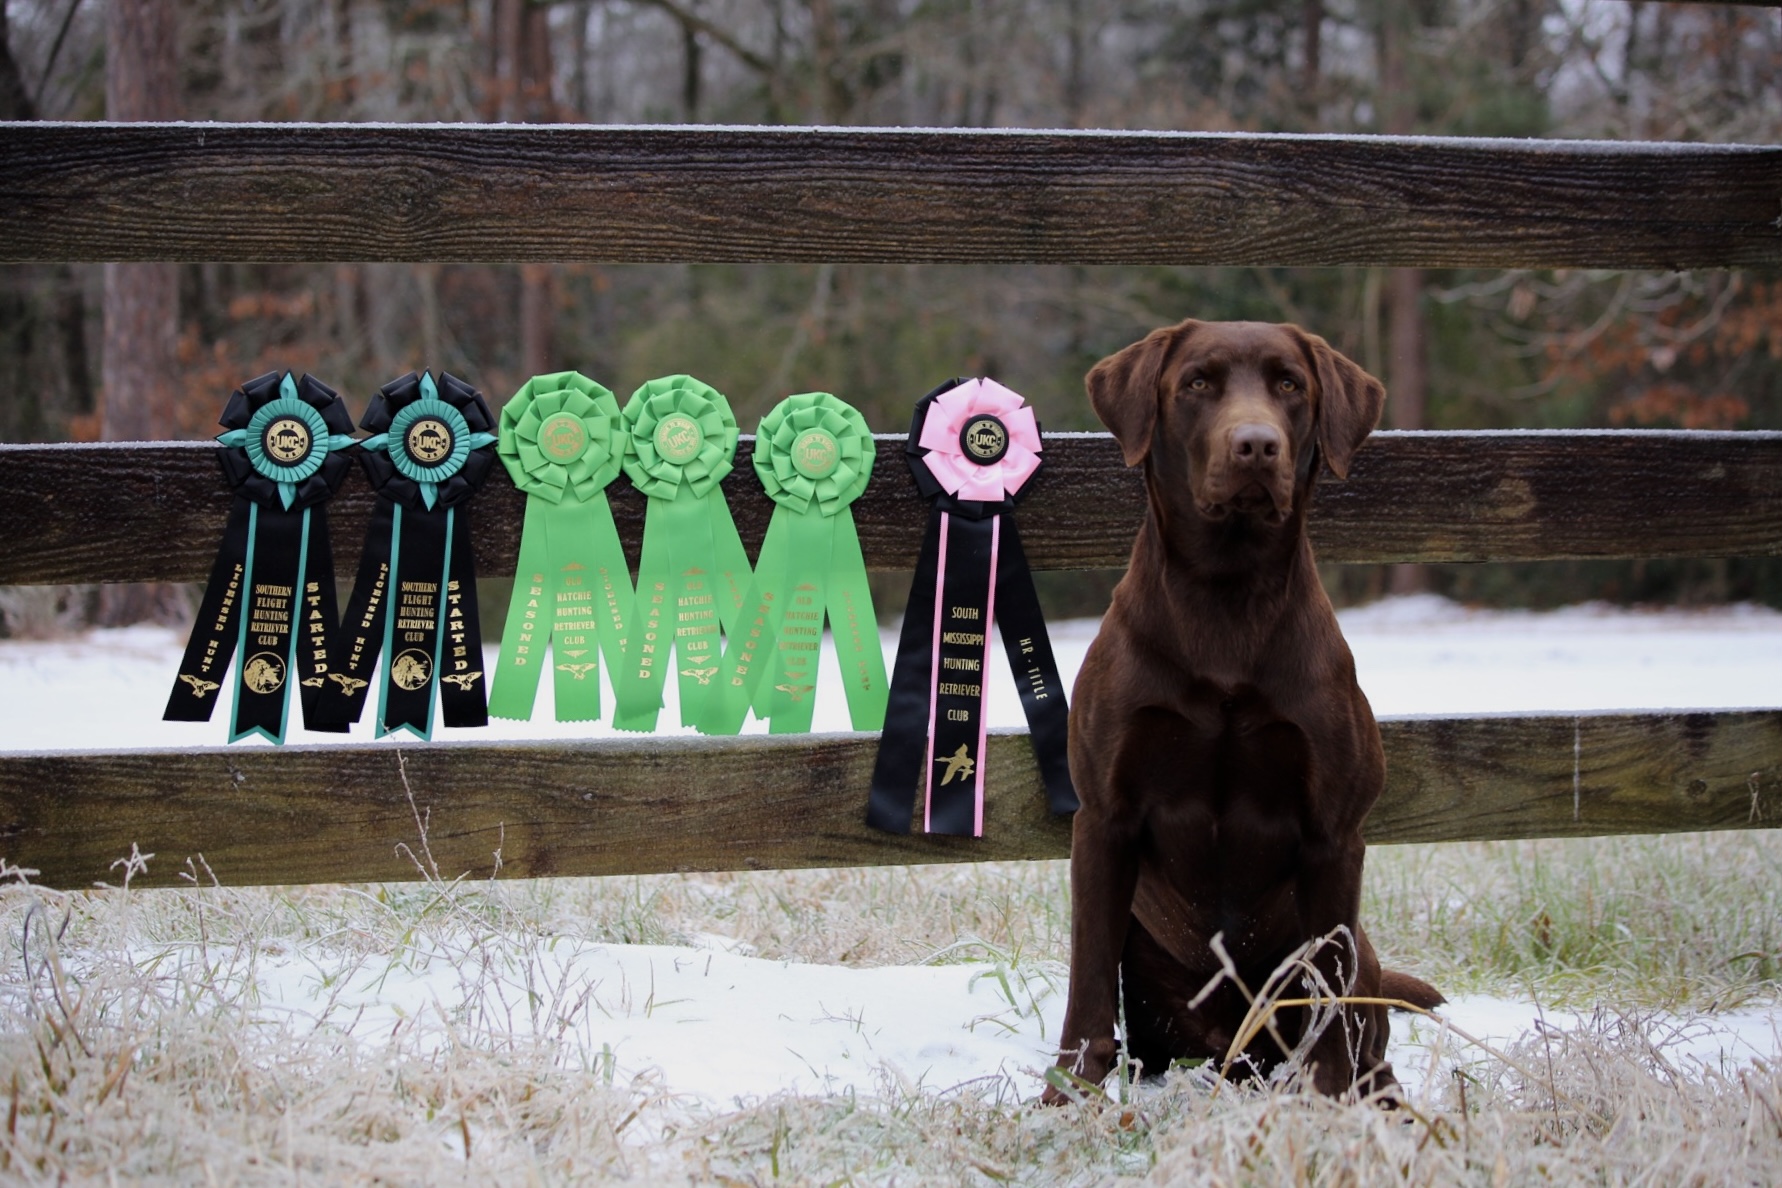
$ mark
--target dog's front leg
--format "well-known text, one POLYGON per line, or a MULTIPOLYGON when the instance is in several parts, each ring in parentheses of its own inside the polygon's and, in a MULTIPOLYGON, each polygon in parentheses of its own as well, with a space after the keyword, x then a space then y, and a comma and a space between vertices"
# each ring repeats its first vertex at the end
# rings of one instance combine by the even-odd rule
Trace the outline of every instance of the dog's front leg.
MULTIPOLYGON (((1378 960, 1361 935, 1358 918, 1365 847, 1359 836, 1340 844, 1327 856, 1306 861, 1301 873, 1299 893, 1306 936, 1325 940, 1311 959, 1325 985, 1316 989, 1340 996, 1377 996, 1380 975, 1378 960)), ((1313 1068, 1312 1084, 1322 1094, 1337 1096, 1347 1093, 1361 1074, 1372 1073, 1384 1051, 1385 1008, 1344 1005, 1313 1045, 1307 1057, 1313 1068)), ((1316 1011, 1305 1014, 1309 1025, 1316 1011)))
MULTIPOLYGON (((1071 863, 1072 918, 1069 992, 1057 1066, 1091 1084, 1099 1085, 1116 1063, 1119 1048, 1115 1037, 1120 961, 1128 930, 1138 870, 1137 846, 1138 828, 1130 810, 1109 812, 1102 798, 1088 796, 1074 818, 1071 863)), ((1041 1099, 1044 1104, 1062 1104, 1070 1096, 1050 1085, 1041 1099)))

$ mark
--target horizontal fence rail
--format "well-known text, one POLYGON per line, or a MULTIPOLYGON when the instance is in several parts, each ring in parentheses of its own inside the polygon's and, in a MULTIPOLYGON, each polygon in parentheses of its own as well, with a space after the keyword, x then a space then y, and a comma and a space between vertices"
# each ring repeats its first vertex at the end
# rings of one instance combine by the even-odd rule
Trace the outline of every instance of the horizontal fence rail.
MULTIPOLYGON (((1782 265, 1782 146, 1145 133, 751 128, 0 123, 0 262, 107 260, 517 262, 804 262, 1682 268, 1782 265)), ((235 885, 417 879, 421 819, 441 874, 550 876, 1066 857, 1069 822, 1047 815, 1025 734, 992 737, 985 839, 884 836, 861 822, 876 735, 682 738, 0 753, 0 856, 63 888, 121 879, 114 863, 135 849, 155 855, 138 885, 177 885, 185 874, 235 885)), ((1377 433, 1356 457, 1349 479, 1320 483, 1310 529, 1321 560, 1369 563, 1782 554, 1782 433, 1377 433)), ((1388 786, 1367 827, 1371 842, 1394 843, 1775 827, 1782 819, 1782 710, 1387 719, 1388 786)), ((0 585, 198 579, 206 576, 229 504, 208 443, 0 447, 0 585)), ((1143 483, 1105 434, 1056 434, 1019 514, 1031 562, 1042 570, 1122 567, 1144 512, 1143 483)), ((881 437, 875 481, 854 508, 870 567, 911 568, 924 521, 895 437, 881 437)), ((480 572, 512 574, 522 498, 498 475, 472 507, 480 572)), ((373 497, 356 472, 332 506, 339 573, 352 573, 373 497)), ((725 486, 746 544, 757 549, 772 507, 749 472, 750 438, 725 486)), ((644 501, 622 481, 613 488, 614 513, 635 562, 644 501)))
MULTIPOLYGON (((1782 434, 1643 431, 1377 433, 1358 451, 1346 482, 1325 475, 1316 493, 1310 530, 1321 561, 1368 562, 1751 556, 1782 553, 1782 434)), ((0 585, 205 579, 231 501, 207 442, 63 446, 0 446, 0 585)), ((1058 434, 1046 437, 1045 462, 1017 513, 1029 560, 1038 569, 1123 568, 1144 513, 1142 472, 1125 468, 1110 435, 1058 434)), ((903 436, 881 436, 872 484, 853 508, 868 566, 878 570, 912 569, 926 520, 903 457, 903 436)), ((524 500, 499 470, 471 505, 479 574, 496 577, 514 573, 524 500)), ((374 497, 356 469, 329 506, 338 574, 352 574, 374 497)), ((749 465, 754 439, 744 437, 725 490, 750 555, 757 551, 773 508, 749 465)), ((621 478, 609 490, 616 521, 635 565, 645 500, 621 478)))
POLYGON ((1717 268, 1782 264, 1782 147, 1738 145, 1191 133, 482 125, 88 124, 0 123, 0 262, 52 260, 798 262, 1717 268))
MULTIPOLYGON (((177 885, 183 872, 233 885, 402 880, 419 878, 417 814, 428 821, 428 844, 444 878, 492 874, 531 877, 1058 858, 1069 856, 1069 821, 1048 815, 1026 735, 1002 731, 991 736, 984 839, 887 835, 862 824, 876 735, 843 735, 291 747, 0 755, 0 855, 59 888, 121 881, 112 864, 136 848, 156 856, 136 885, 177 885)), ((1391 719, 1382 722, 1389 782, 1366 827, 1371 843, 1402 843, 1775 827, 1782 822, 1782 711, 1391 719)))

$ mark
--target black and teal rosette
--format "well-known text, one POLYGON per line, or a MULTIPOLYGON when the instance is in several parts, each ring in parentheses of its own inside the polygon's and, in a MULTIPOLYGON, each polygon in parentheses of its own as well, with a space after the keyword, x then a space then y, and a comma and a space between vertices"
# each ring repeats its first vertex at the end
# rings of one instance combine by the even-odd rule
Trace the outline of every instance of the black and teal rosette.
POLYGON ((710 733, 736 734, 752 705, 774 733, 808 732, 812 726, 819 656, 826 619, 832 629, 854 730, 875 731, 883 726, 887 696, 886 672, 862 553, 850 506, 866 490, 876 449, 866 422, 856 410, 830 393, 807 393, 787 397, 759 423, 753 466, 775 507, 736 629, 729 634, 720 674, 699 727, 710 733))
POLYGON ((739 430, 726 398, 711 386, 684 374, 652 380, 638 389, 622 411, 628 431, 624 473, 647 498, 645 527, 633 618, 626 633, 625 662, 614 687, 617 704, 613 725, 624 730, 649 731, 655 728, 670 667, 678 674, 682 725, 699 724, 723 655, 721 633, 733 629, 752 574, 719 483, 731 471, 739 430))
POLYGON ((486 693, 468 503, 496 463, 494 418, 480 392, 450 374, 411 373, 384 386, 373 399, 360 425, 373 435, 360 442, 363 468, 378 498, 367 533, 358 574, 340 627, 342 662, 332 675, 327 709, 341 721, 359 721, 380 656, 384 667, 374 734, 379 737, 403 729, 423 738, 431 737, 436 686, 445 727, 467 727, 487 724, 486 693))
POLYGON ((272 372, 245 383, 232 393, 221 419, 219 462, 235 498, 202 604, 163 718, 172 721, 209 721, 233 656, 240 655, 229 741, 257 734, 279 744, 286 734, 291 674, 295 671, 306 728, 314 730, 341 730, 317 713, 330 660, 336 621, 334 570, 324 504, 351 470, 352 420, 338 394, 314 377, 272 372))
POLYGON ((603 651, 614 675, 622 670, 624 632, 634 598, 629 569, 604 491, 621 470, 628 430, 612 391, 577 372, 572 371, 531 378, 501 410, 498 453, 515 485, 528 498, 515 578, 488 712, 495 717, 523 720, 531 717, 540 673, 548 658, 554 675, 555 717, 560 721, 592 721, 600 717, 600 657, 603 651))

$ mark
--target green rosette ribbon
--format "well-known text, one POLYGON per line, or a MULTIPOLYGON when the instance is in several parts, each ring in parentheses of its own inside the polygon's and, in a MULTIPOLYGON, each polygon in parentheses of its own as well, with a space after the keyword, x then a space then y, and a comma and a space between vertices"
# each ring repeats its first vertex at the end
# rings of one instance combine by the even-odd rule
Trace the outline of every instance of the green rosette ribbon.
POLYGON ((859 731, 880 731, 887 711, 887 678, 866 571, 850 506, 867 487, 876 451, 866 422, 855 409, 829 393, 790 395, 760 422, 754 453, 755 471, 776 505, 744 604, 744 618, 730 635, 717 686, 711 692, 700 726, 709 733, 737 733, 750 707, 769 720, 771 733, 807 732, 811 729, 823 626, 827 617, 835 640, 852 724, 859 731))
POLYGON ((628 429, 612 392, 576 371, 532 377, 505 405, 500 416, 498 455, 527 501, 516 573, 489 710, 495 718, 530 719, 548 644, 554 676, 555 714, 558 721, 594 721, 601 715, 599 660, 603 651, 614 677, 623 671, 623 639, 634 597, 628 566, 604 491, 620 471, 627 447, 628 429))
POLYGON ((723 394, 686 374, 649 381, 636 391, 622 412, 629 432, 623 471, 648 499, 634 615, 626 634, 625 663, 615 684, 615 727, 639 732, 655 730, 669 667, 678 673, 682 725, 698 725, 722 657, 720 630, 733 631, 752 572, 719 483, 732 470, 739 429, 723 394))

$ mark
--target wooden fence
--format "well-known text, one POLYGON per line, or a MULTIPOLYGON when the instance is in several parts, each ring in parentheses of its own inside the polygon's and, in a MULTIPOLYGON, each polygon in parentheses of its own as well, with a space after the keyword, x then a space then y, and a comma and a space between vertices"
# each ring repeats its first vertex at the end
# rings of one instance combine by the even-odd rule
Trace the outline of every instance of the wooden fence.
MULTIPOLYGON (((833 261, 1690 268, 1782 265, 1782 148, 1743 146, 1192 134, 470 126, 0 124, 0 260, 833 261)), ((862 824, 875 735, 464 742, 0 754, 0 855, 58 886, 89 886, 134 845, 157 856, 144 882, 169 885, 198 853, 226 884, 296 883, 415 878, 395 846, 416 833, 397 767, 400 752, 443 870, 488 873, 498 848, 505 875, 538 876, 1064 857, 1069 823, 1047 816, 1024 735, 995 736, 984 840, 890 836, 862 824)), ((1311 522, 1320 559, 1347 562, 1723 557, 1782 553, 1782 433, 1590 432, 1376 433, 1343 481, 1323 479, 1311 522)), ((1782 823, 1782 710, 1385 719, 1389 785, 1367 828, 1384 843, 1768 827, 1782 823)), ((229 506, 206 443, 0 447, 0 585, 203 579, 229 506)), ((1143 513, 1142 485, 1105 434, 1051 435, 1047 463, 1021 510, 1024 541, 1036 569, 1121 566, 1143 513)), ((875 480, 855 508, 869 568, 911 568, 923 519, 894 438, 881 438, 875 480)), ((521 497, 498 477, 479 498, 475 545, 480 573, 513 573, 521 497)), ((356 473, 331 506, 339 572, 351 574, 372 496, 356 473)), ((746 544, 757 547, 771 507, 749 474, 747 437, 727 491, 746 544)), ((617 484, 614 514, 635 560, 643 499, 617 484)))

